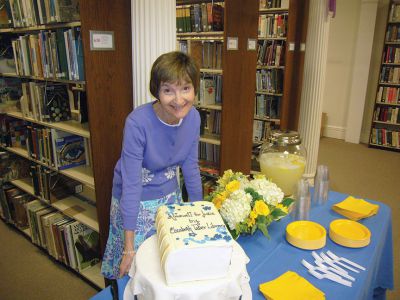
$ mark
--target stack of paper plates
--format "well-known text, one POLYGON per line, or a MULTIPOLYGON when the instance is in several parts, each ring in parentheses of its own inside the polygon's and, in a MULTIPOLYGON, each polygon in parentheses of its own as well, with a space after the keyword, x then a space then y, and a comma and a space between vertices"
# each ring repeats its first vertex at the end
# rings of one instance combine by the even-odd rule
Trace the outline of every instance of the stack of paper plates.
POLYGON ((371 233, 367 227, 357 222, 351 220, 345 219, 338 219, 330 222, 329 234, 330 238, 336 243, 347 247, 354 248, 358 248, 362 247, 367 246, 370 242, 371 233))
POLYGON ((296 221, 289 224, 286 228, 286 238, 288 242, 294 246, 302 249, 311 250, 319 249, 325 246, 326 242, 326 229, 317 223, 309 221, 296 221))

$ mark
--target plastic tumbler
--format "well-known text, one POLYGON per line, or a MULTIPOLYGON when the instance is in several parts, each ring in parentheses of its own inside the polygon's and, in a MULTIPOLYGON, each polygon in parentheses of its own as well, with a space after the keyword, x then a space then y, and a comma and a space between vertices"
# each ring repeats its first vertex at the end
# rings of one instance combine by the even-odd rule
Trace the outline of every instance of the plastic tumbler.
POLYGON ((318 165, 317 170, 314 181, 314 192, 312 200, 312 205, 314 206, 323 205, 327 202, 328 198, 329 186, 329 176, 328 167, 324 165, 318 165))
POLYGON ((297 183, 296 189, 294 194, 295 198, 294 207, 291 214, 293 219, 296 220, 308 220, 309 218, 310 204, 310 194, 309 185, 308 181, 304 179, 300 179, 297 183))

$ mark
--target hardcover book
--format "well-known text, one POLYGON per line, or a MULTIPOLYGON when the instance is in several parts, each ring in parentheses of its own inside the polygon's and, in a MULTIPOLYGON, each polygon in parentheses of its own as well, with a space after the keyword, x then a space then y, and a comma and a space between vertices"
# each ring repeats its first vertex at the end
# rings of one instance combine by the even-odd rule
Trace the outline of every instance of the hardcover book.
POLYGON ((81 271, 90 267, 94 265, 99 262, 100 258, 99 250, 99 237, 98 233, 93 230, 85 225, 76 221, 75 223, 71 224, 71 228, 77 261, 78 270, 81 271))
POLYGON ((70 120, 71 118, 71 113, 69 103, 69 98, 67 85, 63 84, 56 84, 52 85, 45 85, 45 94, 44 107, 45 119, 51 122, 56 122, 70 120))
POLYGON ((65 132, 54 129, 51 129, 52 145, 56 168, 62 170, 77 166, 82 165, 86 163, 86 158, 84 138, 80 136, 75 135, 65 132))

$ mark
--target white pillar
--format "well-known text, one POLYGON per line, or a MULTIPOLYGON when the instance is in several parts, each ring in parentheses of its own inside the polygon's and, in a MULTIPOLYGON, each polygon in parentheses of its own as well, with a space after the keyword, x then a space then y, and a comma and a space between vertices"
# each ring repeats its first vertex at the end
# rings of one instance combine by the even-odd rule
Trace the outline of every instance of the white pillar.
POLYGON ((309 16, 306 43, 302 93, 301 98, 299 122, 299 131, 303 140, 303 144, 307 150, 307 163, 304 177, 313 177, 315 173, 317 164, 322 112, 323 102, 323 96, 326 68, 328 44, 328 38, 330 18, 328 14, 328 1, 316 0, 310 0, 309 7, 309 16))
POLYGON ((352 70, 352 78, 350 91, 349 104, 347 114, 345 137, 345 142, 359 143, 361 130, 362 125, 366 94, 367 94, 368 78, 370 70, 370 65, 374 34, 378 3, 378 0, 361 0, 361 8, 356 39, 354 62, 352 70))
POLYGON ((132 32, 132 43, 133 85, 134 107, 151 101, 152 97, 149 90, 150 73, 152 64, 157 57, 164 53, 175 50, 176 44, 176 0, 131 0, 132 32))

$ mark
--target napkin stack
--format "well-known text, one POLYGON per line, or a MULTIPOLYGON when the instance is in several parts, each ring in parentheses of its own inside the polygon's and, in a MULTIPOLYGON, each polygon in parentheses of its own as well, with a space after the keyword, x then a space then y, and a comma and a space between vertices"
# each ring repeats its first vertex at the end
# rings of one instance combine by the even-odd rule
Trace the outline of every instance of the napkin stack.
POLYGON ((376 214, 379 208, 379 205, 372 204, 362 199, 357 199, 351 196, 349 196, 343 201, 332 206, 332 209, 336 212, 352 220, 357 221, 361 219, 369 217, 376 214))
POLYGON ((321 300, 325 299, 325 294, 321 291, 315 287, 309 282, 305 279, 296 273, 292 271, 288 271, 277 278, 271 281, 260 284, 259 288, 262 293, 267 300, 321 300))

